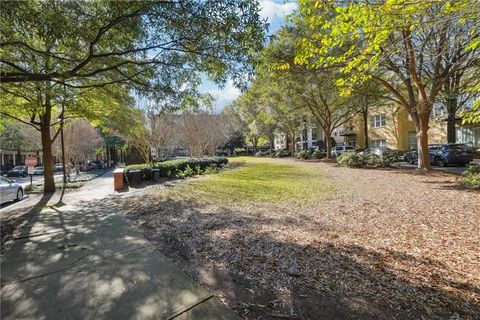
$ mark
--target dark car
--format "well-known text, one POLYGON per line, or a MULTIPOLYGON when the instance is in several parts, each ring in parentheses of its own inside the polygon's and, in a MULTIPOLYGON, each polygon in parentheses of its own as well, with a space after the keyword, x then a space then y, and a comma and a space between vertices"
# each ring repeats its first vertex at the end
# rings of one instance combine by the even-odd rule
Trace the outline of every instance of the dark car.
POLYGON ((98 161, 99 160, 95 161, 91 161, 95 164, 96 168, 97 169, 101 169, 103 168, 103 164, 102 161, 98 161))
MULTIPOLYGON (((446 166, 450 164, 457 164, 463 167, 474 159, 474 155, 472 150, 468 146, 464 144, 435 144, 428 146, 429 155, 431 164, 442 166, 446 166)), ((410 151, 405 154, 404 159, 408 162, 412 164, 418 161, 418 155, 417 151, 410 151)))
POLYGON ((8 170, 7 176, 10 177, 26 177, 27 175, 27 167, 25 166, 17 166, 15 167, 9 171, 8 170))

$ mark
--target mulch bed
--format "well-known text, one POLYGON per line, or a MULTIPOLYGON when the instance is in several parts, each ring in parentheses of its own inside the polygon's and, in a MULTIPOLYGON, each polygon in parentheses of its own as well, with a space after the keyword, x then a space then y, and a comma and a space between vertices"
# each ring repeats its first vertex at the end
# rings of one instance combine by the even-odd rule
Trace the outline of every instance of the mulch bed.
POLYGON ((158 248, 192 276, 210 289, 242 317, 246 319, 275 319, 282 318, 305 319, 480 319, 480 192, 458 188, 456 177, 442 173, 417 174, 411 171, 393 170, 372 170, 341 168, 328 163, 300 163, 290 160, 278 160, 317 168, 337 184, 336 194, 324 200, 299 207, 287 204, 256 204, 237 206, 221 206, 212 201, 206 204, 186 195, 181 199, 161 196, 161 191, 153 189, 123 202, 126 214, 158 248))

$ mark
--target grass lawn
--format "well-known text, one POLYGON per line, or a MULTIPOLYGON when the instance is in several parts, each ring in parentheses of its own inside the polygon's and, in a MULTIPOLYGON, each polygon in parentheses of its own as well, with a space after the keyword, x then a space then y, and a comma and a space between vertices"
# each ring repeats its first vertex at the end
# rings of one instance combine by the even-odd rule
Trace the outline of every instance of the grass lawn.
POLYGON ((461 319, 480 319, 480 232, 480 197, 477 191, 458 189, 457 177, 440 173, 421 175, 403 171, 342 168, 330 163, 308 163, 286 159, 250 158, 231 158, 232 167, 219 173, 167 184, 126 198, 123 204, 124 212, 156 247, 202 284, 217 295, 244 319, 461 319))
POLYGON ((222 171, 218 174, 210 175, 194 180, 171 191, 170 195, 174 194, 185 197, 194 197, 198 200, 214 200, 220 203, 235 203, 239 204, 250 203, 283 203, 302 204, 320 200, 333 191, 334 186, 320 171, 310 167, 296 166, 291 164, 275 162, 274 160, 265 158, 239 157, 230 159, 230 163, 235 169, 222 171))

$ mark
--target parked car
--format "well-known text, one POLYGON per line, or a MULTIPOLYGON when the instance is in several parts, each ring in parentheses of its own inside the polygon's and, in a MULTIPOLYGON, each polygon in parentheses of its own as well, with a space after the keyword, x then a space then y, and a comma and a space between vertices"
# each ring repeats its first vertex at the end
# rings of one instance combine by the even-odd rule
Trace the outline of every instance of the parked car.
POLYGON ((102 161, 91 161, 96 165, 96 169, 101 169, 103 168, 103 164, 102 161))
POLYGON ((13 180, 8 179, 3 177, 0 177, 0 204, 16 200, 18 201, 22 199, 24 194, 22 187, 13 180))
POLYGON ((44 167, 42 166, 38 166, 34 168, 34 173, 32 174, 37 175, 43 175, 44 173, 44 167))
POLYGON ((27 167, 25 166, 15 166, 14 168, 9 171, 8 170, 7 176, 10 177, 26 177, 27 175, 27 167))
MULTIPOLYGON (((441 166, 446 166, 450 164, 457 164, 463 166, 474 160, 474 153, 467 145, 463 144, 434 144, 428 146, 429 156, 431 164, 441 166)), ((406 161, 412 164, 418 161, 418 151, 412 151, 406 153, 404 157, 406 161)))
POLYGON ((335 146, 332 148, 331 155, 335 157, 337 157, 341 155, 346 152, 355 152, 355 148, 350 146, 346 146, 340 145, 342 146, 335 146))
POLYGON ((63 164, 61 163, 56 163, 54 167, 54 170, 58 172, 59 171, 63 171, 63 164))
POLYGON ((361 154, 370 154, 375 155, 381 157, 385 156, 394 155, 398 156, 399 152, 396 150, 383 147, 370 147, 358 152, 361 154))
POLYGON ((80 171, 90 171, 96 169, 96 167, 95 163, 91 162, 86 162, 88 163, 82 163, 80 166, 80 171))

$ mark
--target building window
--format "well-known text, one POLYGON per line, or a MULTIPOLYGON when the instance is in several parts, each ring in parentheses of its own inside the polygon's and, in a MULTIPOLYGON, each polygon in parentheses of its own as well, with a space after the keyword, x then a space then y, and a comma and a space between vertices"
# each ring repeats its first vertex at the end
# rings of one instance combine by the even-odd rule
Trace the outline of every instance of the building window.
POLYGON ((345 129, 339 129, 338 132, 339 136, 344 136, 345 134, 345 129))
POLYGON ((386 145, 386 139, 379 139, 375 140, 371 140, 371 144, 370 142, 371 147, 385 147, 386 145))
POLYGON ((409 150, 416 150, 417 148, 417 143, 416 132, 409 132, 408 135, 408 146, 409 150))
POLYGON ((379 114, 381 115, 376 115, 372 117, 372 121, 371 125, 373 129, 374 128, 385 127, 386 123, 386 118, 385 114, 379 114))
POLYGON ((312 140, 317 140, 318 136, 318 132, 317 128, 312 128, 311 132, 312 140))
POLYGON ((436 105, 433 105, 430 116, 433 117, 440 117, 445 115, 446 113, 444 106, 438 104, 434 104, 436 105))

